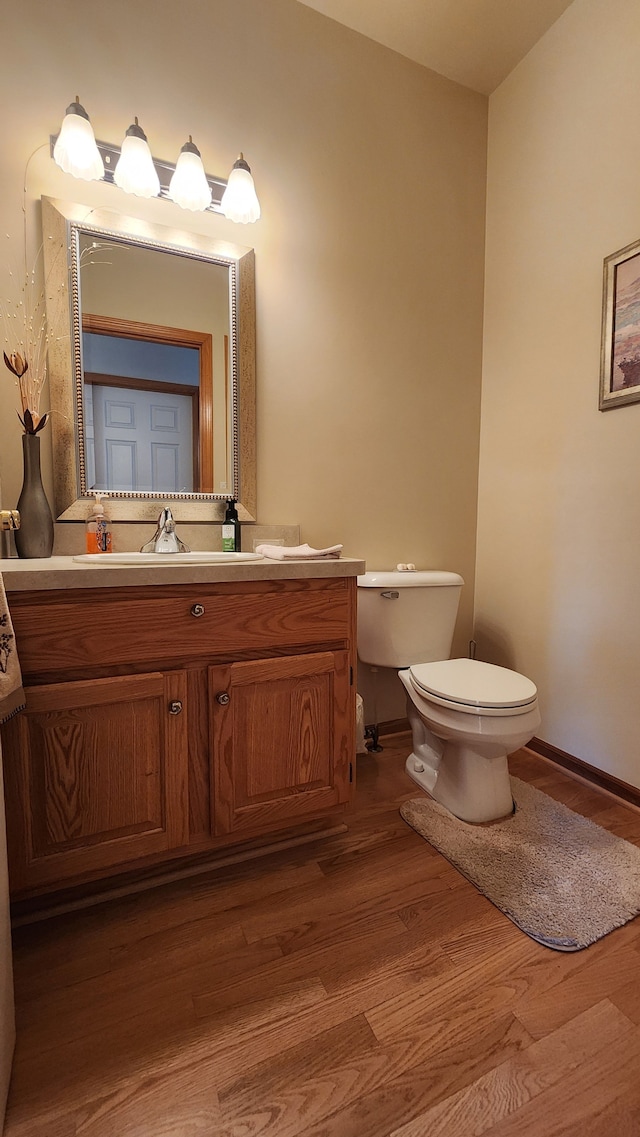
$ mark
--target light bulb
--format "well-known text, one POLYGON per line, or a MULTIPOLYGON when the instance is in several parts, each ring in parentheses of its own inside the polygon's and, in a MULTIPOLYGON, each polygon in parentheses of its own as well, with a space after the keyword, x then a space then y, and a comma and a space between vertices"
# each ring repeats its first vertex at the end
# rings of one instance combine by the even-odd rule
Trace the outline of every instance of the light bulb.
POLYGON ((54 159, 63 171, 83 180, 98 180, 104 177, 104 165, 97 146, 93 130, 88 115, 76 96, 76 100, 67 107, 64 119, 53 152, 54 159))
POLYGON ((145 198, 158 197, 160 190, 160 182, 153 161, 145 133, 139 125, 136 117, 134 123, 127 130, 121 148, 121 152, 114 173, 114 182, 126 192, 145 198))
POLYGON ((168 196, 182 208, 192 211, 206 210, 212 202, 212 191, 208 183, 199 151, 189 135, 189 141, 183 145, 173 174, 169 185, 168 196))
POLYGON ((254 222, 260 218, 261 212, 250 168, 241 154, 239 158, 234 164, 221 200, 221 211, 228 219, 241 223, 249 223, 254 222))

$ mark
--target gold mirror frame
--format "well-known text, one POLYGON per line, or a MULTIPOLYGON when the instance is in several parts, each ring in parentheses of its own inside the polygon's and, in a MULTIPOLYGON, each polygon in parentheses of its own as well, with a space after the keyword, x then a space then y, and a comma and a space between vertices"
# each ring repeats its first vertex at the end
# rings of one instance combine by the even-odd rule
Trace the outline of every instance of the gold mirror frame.
MULTIPOLYGON (((233 412, 232 445, 233 491, 241 521, 256 520, 255 361, 255 261, 253 249, 114 213, 42 197, 42 207, 45 283, 49 345, 48 351, 56 513, 59 521, 85 521, 90 493, 81 493, 79 432, 82 422, 82 372, 80 356, 81 318, 78 284, 78 266, 73 254, 78 230, 95 233, 104 238, 130 239, 137 244, 228 265, 231 273, 231 376, 233 412)), ((159 503, 170 505, 177 521, 221 521, 228 494, 199 493, 165 494, 115 492, 110 498, 109 512, 114 521, 155 521, 159 503)))

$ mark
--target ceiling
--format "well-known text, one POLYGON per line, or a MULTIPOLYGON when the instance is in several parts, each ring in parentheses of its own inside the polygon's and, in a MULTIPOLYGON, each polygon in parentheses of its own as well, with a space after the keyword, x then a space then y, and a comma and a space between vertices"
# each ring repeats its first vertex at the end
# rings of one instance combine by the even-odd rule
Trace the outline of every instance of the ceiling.
POLYGON ((495 89, 570 4, 572 0, 299 0, 308 6, 346 26, 455 81, 482 93, 489 94, 495 89))

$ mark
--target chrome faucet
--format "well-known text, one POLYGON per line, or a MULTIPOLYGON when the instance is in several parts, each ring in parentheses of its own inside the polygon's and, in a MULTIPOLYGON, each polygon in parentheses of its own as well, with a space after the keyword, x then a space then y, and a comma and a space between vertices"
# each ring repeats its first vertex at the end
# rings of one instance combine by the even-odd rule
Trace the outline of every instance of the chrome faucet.
POLYGON ((166 507, 160 513, 156 531, 152 539, 140 549, 141 553, 187 553, 191 551, 185 543, 181 541, 176 532, 175 522, 170 508, 166 507))

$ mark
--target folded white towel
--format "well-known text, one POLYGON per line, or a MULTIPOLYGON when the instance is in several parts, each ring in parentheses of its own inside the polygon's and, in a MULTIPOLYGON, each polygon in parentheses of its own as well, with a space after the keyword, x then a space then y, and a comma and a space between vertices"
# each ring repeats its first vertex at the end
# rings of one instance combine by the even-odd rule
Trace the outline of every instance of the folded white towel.
POLYGON ((339 544, 323 549, 315 549, 306 544, 294 547, 270 545, 266 543, 256 547, 255 551, 268 559, 282 560, 339 559, 344 545, 339 544))

